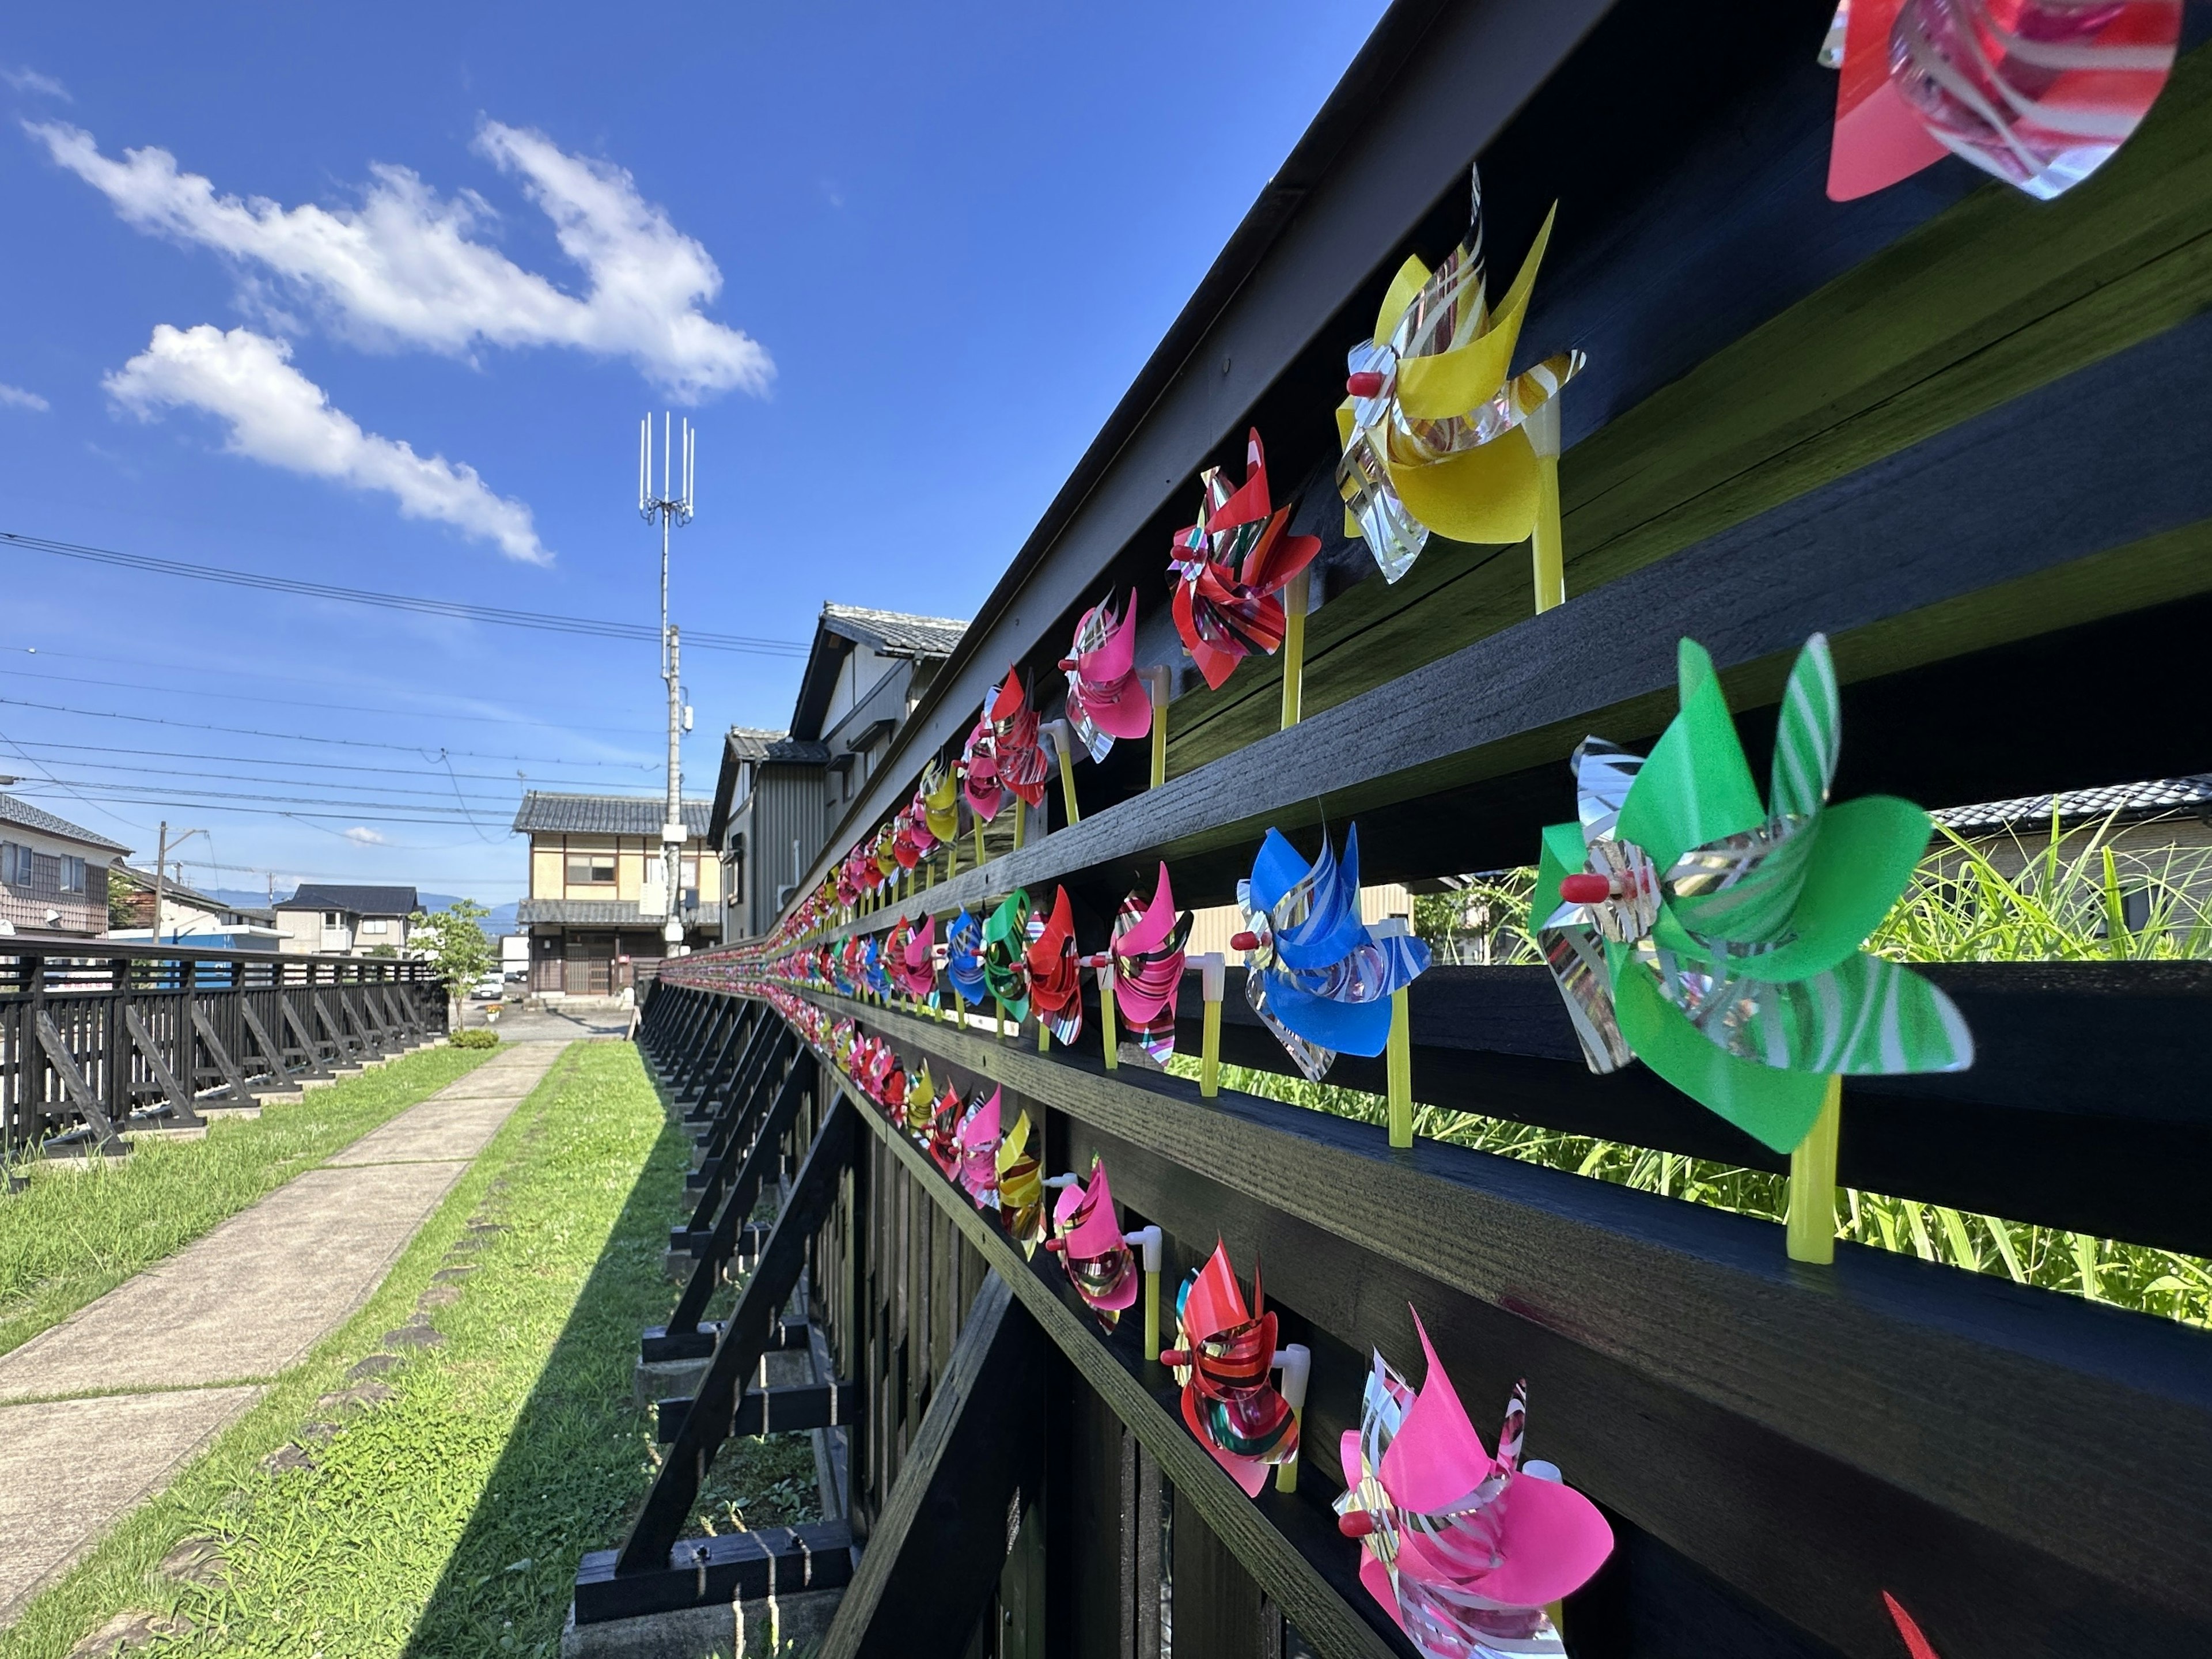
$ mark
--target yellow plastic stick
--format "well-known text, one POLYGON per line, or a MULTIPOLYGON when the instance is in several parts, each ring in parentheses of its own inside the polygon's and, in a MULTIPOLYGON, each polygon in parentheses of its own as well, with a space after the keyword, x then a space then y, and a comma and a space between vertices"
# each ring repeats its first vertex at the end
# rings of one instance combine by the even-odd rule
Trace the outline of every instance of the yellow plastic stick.
POLYGON ((985 819, 978 813, 973 820, 973 826, 975 852, 975 867, 980 868, 987 860, 985 830, 985 819))
POLYGON ((1004 1041, 1006 1036, 1006 1008, 1002 1000, 994 994, 995 1013, 995 1034, 998 1040, 1004 1041))
MULTIPOLYGON (((1273 1364, 1282 1370, 1281 1394, 1290 1407, 1297 1429, 1297 1444, 1304 1444, 1303 1410, 1310 1372, 1310 1352, 1304 1344, 1292 1344, 1273 1355, 1273 1364)), ((1279 1492, 1293 1494, 1297 1488, 1299 1455, 1294 1450, 1291 1457, 1277 1466, 1275 1485, 1279 1492)))
POLYGON ((1386 1058, 1389 1145, 1394 1148, 1410 1148, 1413 1143, 1411 1083, 1408 990, 1403 987, 1392 994, 1392 1017, 1387 1042, 1386 1058))
POLYGON ((1058 757, 1058 767, 1067 823, 1071 826, 1080 822, 1080 814, 1077 797, 1073 769, 1073 735, 1071 725, 1064 720, 1049 723, 1058 757))
POLYGON ((1788 1255, 1790 1260, 1817 1264, 1832 1264, 1834 1256, 1836 1170, 1840 1121, 1841 1077, 1831 1076, 1820 1114, 1805 1139, 1791 1154, 1786 1227, 1788 1255))
POLYGON ((1040 1054, 1048 1053, 1051 1046, 1049 1025, 1040 1012, 1037 1021, 1037 1049, 1040 1054))
POLYGON ((1100 1000, 1101 1030, 1104 1069, 1109 1073, 1116 1071, 1118 1043, 1115 990, 1115 970, 1109 957, 1095 970, 1100 1000))
POLYGON ((1203 1000, 1202 1044, 1200 1087, 1202 1097, 1212 1098, 1218 1095, 1221 1003, 1225 981, 1225 958, 1219 953, 1207 953, 1198 957, 1195 963, 1200 968, 1203 1000))
POLYGON ((1158 1273, 1155 1271, 1145 1273, 1145 1324, 1143 1352, 1148 1360, 1156 1360, 1160 1351, 1160 1332, 1158 1273))
POLYGON ((1153 715, 1151 734, 1151 763, 1150 787, 1158 788, 1165 781, 1167 747, 1167 712, 1170 699, 1172 672, 1167 665, 1158 665, 1144 671, 1151 685, 1153 715))
POLYGON ((1554 395, 1532 413, 1524 424, 1538 462, 1539 489, 1538 510, 1531 539, 1535 610, 1540 613, 1565 603, 1564 555, 1559 472, 1560 443, 1559 399, 1554 395))
POLYGON ((1025 819, 1027 816, 1027 805, 1018 794, 1013 798, 1012 805, 1013 815, 1012 838, 1013 851, 1020 851, 1024 843, 1025 819))
POLYGON ((1284 589, 1285 635, 1281 651, 1283 676, 1280 727, 1286 730, 1301 720, 1306 611, 1310 589, 1310 569, 1301 570, 1284 589))

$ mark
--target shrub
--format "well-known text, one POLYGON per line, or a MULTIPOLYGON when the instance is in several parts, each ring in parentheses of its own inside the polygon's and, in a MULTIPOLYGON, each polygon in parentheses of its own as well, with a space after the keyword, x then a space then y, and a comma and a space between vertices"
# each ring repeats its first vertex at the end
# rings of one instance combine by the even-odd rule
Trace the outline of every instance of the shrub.
POLYGON ((496 1048, 501 1040, 495 1030, 480 1028, 472 1028, 453 1031, 449 1039, 452 1047, 466 1049, 486 1049, 496 1048))

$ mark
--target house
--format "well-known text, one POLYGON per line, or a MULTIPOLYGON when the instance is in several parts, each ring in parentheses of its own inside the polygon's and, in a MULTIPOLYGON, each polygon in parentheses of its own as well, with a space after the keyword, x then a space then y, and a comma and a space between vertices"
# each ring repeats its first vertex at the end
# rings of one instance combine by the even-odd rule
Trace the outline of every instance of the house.
POLYGON ((99 936, 108 931, 107 871, 129 848, 10 795, 0 793, 0 933, 23 932, 99 936))
POLYGON ((110 937, 120 939, 183 944, 202 948, 277 951, 283 936, 274 908, 237 905, 190 888, 173 878, 161 883, 159 931, 155 926, 155 878, 154 872, 118 864, 109 884, 110 937))
MULTIPOLYGON (((530 838, 528 896, 518 907, 518 925, 530 934, 530 990, 543 996, 609 995, 635 981, 638 958, 656 963, 665 952, 663 929, 669 913, 662 870, 665 798, 567 794, 531 791, 525 795, 512 827, 530 838)), ((680 854, 678 915, 690 945, 711 945, 720 936, 722 872, 705 839, 710 804, 696 799, 682 806, 688 839, 680 854)))
POLYGON ((822 609, 787 732, 732 726, 727 733, 708 832, 724 869, 724 940, 753 937, 767 930, 878 764, 968 625, 963 621, 825 603, 822 609))
POLYGON ((410 918, 420 908, 416 888, 408 886, 301 884, 289 898, 274 906, 281 936, 279 950, 292 954, 321 953, 362 956, 402 952, 407 946, 410 918))

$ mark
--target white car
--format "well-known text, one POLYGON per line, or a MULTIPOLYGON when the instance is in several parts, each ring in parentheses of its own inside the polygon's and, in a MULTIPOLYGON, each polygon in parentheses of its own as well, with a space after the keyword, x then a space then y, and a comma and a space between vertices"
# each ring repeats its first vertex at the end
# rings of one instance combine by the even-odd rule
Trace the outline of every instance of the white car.
POLYGON ((498 1000, 505 994, 505 981, 501 974, 495 972, 483 976, 469 994, 471 1000, 498 1000))

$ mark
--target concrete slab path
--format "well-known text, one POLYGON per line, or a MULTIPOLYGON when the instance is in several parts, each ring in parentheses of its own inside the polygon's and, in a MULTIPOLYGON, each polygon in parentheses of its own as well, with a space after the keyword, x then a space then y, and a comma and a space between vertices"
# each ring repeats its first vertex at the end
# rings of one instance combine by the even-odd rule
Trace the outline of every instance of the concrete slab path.
POLYGON ((0 1626, 138 1504, 167 1485, 185 1463, 261 1397, 266 1385, 363 1306, 423 1221, 520 1103, 551 1068, 565 1045, 541 1041, 509 1046, 473 1072, 225 1222, 199 1240, 0 1358, 0 1626))

